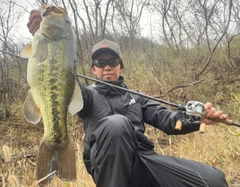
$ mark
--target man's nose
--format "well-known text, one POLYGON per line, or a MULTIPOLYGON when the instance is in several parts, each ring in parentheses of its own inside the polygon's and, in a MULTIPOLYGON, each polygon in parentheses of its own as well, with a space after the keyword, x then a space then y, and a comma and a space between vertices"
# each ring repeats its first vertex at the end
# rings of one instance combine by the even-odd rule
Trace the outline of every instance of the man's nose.
POLYGON ((111 68, 111 66, 107 64, 104 68, 104 70, 110 70, 111 68))

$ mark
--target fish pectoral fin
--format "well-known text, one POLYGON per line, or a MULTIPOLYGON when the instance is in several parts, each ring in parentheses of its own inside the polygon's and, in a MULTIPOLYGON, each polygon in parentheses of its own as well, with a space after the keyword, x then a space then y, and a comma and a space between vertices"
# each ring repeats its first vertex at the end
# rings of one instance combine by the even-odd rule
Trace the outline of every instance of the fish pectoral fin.
POLYGON ((80 88, 80 87, 76 81, 75 86, 74 92, 72 98, 72 99, 68 107, 68 111, 73 115, 80 111, 83 107, 83 103, 82 92, 80 88))
POLYGON ((21 52, 20 55, 22 58, 29 58, 32 54, 32 44, 30 44, 25 47, 24 48, 21 52))
POLYGON ((23 114, 25 119, 29 122, 33 124, 37 124, 41 119, 41 116, 39 108, 37 107, 34 101, 30 90, 29 91, 29 92, 27 96, 23 105, 23 114))
POLYGON ((43 40, 39 40, 36 45, 36 50, 34 54, 34 57, 40 62, 42 62, 47 58, 48 54, 48 49, 47 40, 45 39, 41 39, 43 40))
POLYGON ((67 181, 76 181, 76 159, 74 149, 71 143, 69 138, 68 138, 65 144, 61 146, 49 146, 43 138, 42 142, 41 142, 38 154, 36 169, 36 174, 37 180, 39 180, 45 178, 42 182, 39 183, 40 186, 44 186, 48 184, 51 180, 53 176, 54 175, 48 176, 50 177, 44 178, 47 176, 51 173, 55 171, 56 175, 62 180, 67 181))

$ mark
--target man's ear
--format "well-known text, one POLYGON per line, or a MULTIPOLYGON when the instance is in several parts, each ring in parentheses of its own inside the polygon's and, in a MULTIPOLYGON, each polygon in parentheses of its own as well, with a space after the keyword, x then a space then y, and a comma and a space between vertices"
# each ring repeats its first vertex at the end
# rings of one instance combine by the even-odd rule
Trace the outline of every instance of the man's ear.
POLYGON ((91 68, 93 73, 96 74, 95 67, 94 65, 92 68, 91 68))

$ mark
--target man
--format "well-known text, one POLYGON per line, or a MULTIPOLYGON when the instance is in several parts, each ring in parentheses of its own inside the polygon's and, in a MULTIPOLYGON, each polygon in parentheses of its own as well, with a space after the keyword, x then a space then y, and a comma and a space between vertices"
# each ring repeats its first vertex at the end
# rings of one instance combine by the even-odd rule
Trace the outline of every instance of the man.
MULTIPOLYGON (((85 86, 80 83, 84 101, 84 105, 82 110, 78 114, 83 120, 85 133, 83 157, 87 171, 91 174, 97 187, 197 187, 221 187, 228 186, 223 172, 213 167, 197 162, 158 154, 154 150, 154 145, 144 134, 145 128, 144 123, 147 123, 163 131, 168 134, 186 134, 198 130, 200 123, 193 125, 186 125, 179 131, 175 130, 175 125, 177 120, 187 118, 186 112, 174 112, 169 110, 157 102, 98 82, 91 86, 85 86)), ((92 60, 92 70, 98 79, 125 88, 124 79, 120 74, 124 67, 119 46, 114 42, 104 39, 93 47, 91 56, 92 60)), ((208 125, 213 124, 215 119, 226 119, 228 116, 221 111, 216 111, 211 103, 207 103, 203 106, 207 112, 205 118, 201 121, 208 125)), ((33 35, 39 27, 41 20, 40 14, 36 11, 32 11, 30 15, 28 26, 30 31, 33 35)))

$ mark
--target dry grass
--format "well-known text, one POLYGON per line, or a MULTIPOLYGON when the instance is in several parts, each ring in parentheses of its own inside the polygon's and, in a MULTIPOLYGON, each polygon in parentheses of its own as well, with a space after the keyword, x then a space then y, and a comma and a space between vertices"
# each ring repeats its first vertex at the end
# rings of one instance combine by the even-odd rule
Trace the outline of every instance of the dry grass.
MULTIPOLYGON (((0 134, 1 132, 0 143, 1 147, 0 148, 0 186, 4 187, 17 186, 37 186, 37 182, 35 178, 35 166, 39 144, 43 134, 43 125, 35 126, 24 122, 20 123, 16 123, 8 121, 3 121, 5 122, 0 122, 0 134)), ((80 125, 76 125, 78 123, 76 118, 73 118, 69 124, 72 139, 76 149, 77 161, 77 182, 67 182, 61 181, 58 177, 54 176, 51 182, 48 186, 51 187, 73 187, 91 187, 95 186, 90 175, 86 171, 82 158, 82 129, 80 125), (73 126, 71 123, 76 123, 73 126)), ((14 121, 23 121, 23 119, 11 119, 14 121)))
MULTIPOLYGON (((229 126, 222 124, 217 124, 214 126, 208 126, 205 134, 203 134, 196 132, 182 136, 168 136, 162 132, 147 125, 147 135, 155 144, 155 149, 158 153, 166 155, 171 155, 188 159, 199 161, 218 168, 225 172, 228 182, 230 187, 240 187, 240 148, 239 144, 240 140, 240 128, 229 126)), ((12 108, 11 114, 13 114, 8 121, 0 121, 0 186, 6 187, 11 186, 30 186, 36 183, 35 174, 35 166, 39 144, 43 135, 43 124, 35 125, 30 124, 25 121, 21 113, 21 104, 16 103, 12 108)), ((76 117, 70 117, 68 122, 70 134, 76 149, 77 159, 77 182, 66 182, 59 180, 56 176, 48 186, 51 187, 93 187, 95 186, 90 175, 86 171, 82 158, 83 140, 83 128, 82 126, 76 117)), ((209 96, 214 95, 206 92, 210 91, 202 89, 205 93, 200 95, 200 100, 202 95, 206 95, 215 103, 221 103, 217 107, 218 109, 222 107, 229 113, 231 119, 237 122, 240 122, 240 112, 238 109, 240 102, 240 95, 234 94, 236 90, 230 90, 229 93, 228 102, 223 105, 221 104, 222 100, 226 100, 226 91, 223 95, 219 92, 214 96, 212 96, 213 100, 209 96)), ((187 96, 188 101, 190 96, 187 96)), ((194 98, 192 95, 190 99, 194 98)))
POLYGON ((218 127, 208 126, 207 128, 207 132, 203 134, 198 132, 195 132, 187 135, 181 136, 167 136, 163 134, 156 136, 152 136, 154 129, 150 127, 148 129, 148 133, 149 135, 155 143, 157 152, 167 155, 171 155, 201 162, 215 167, 220 169, 225 172, 229 185, 233 187, 240 186, 240 150, 239 143, 240 139, 239 135, 239 130, 234 127, 229 127, 225 125, 217 123, 218 127))
MULTIPOLYGON (((236 128, 227 126, 219 123, 217 127, 208 126, 205 134, 197 132, 182 136, 168 136, 161 132, 147 125, 147 135, 155 144, 155 150, 161 154, 170 155, 198 161, 208 164, 223 170, 226 174, 230 187, 235 187, 240 186, 240 174, 239 170, 240 166, 240 148, 238 144, 240 140, 240 131, 236 128)), ((29 124, 24 124, 23 126, 9 122, 0 123, 2 137, 1 135, 0 141, 1 145, 4 145, 4 150, 9 149, 10 160, 6 163, 3 152, 1 148, 1 158, 0 162, 1 166, 0 181, 0 186, 36 186, 35 173, 35 165, 38 146, 42 136, 42 126, 38 127, 35 127, 29 124)), ((75 124, 78 123, 75 118, 70 124, 71 137, 72 137, 76 147, 77 157, 77 182, 66 182, 59 180, 56 176, 48 186, 51 187, 93 187, 95 186, 90 175, 86 171, 82 158, 82 129, 81 125, 73 125, 75 120, 75 124)))

